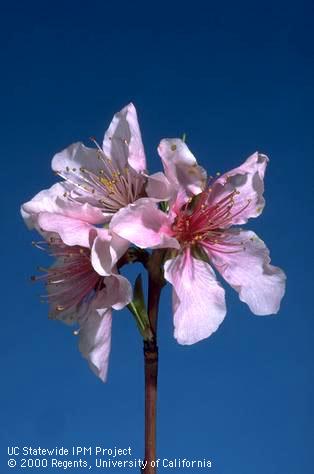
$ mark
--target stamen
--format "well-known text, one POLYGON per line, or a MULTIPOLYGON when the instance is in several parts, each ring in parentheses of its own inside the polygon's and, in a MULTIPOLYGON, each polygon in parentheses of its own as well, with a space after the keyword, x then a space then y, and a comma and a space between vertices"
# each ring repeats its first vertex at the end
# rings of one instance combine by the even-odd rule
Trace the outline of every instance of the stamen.
POLYGON ((184 248, 189 248, 192 246, 199 245, 203 246, 208 250, 224 253, 233 253, 245 250, 245 246, 243 242, 239 243, 228 242, 228 233, 223 229, 228 229, 236 217, 242 213, 252 202, 249 198, 241 208, 238 207, 234 213, 232 210, 236 204, 236 198, 240 193, 236 188, 230 192, 213 205, 210 201, 210 193, 209 189, 198 195, 189 202, 184 205, 178 212, 177 217, 172 227, 173 234, 179 241, 184 248))
POLYGON ((30 277, 32 281, 44 281, 49 294, 41 296, 42 301, 47 301, 53 308, 50 317, 53 317, 62 312, 71 308, 74 308, 89 298, 103 287, 103 278, 95 272, 91 264, 90 257, 90 250, 79 246, 69 247, 63 243, 59 237, 53 237, 49 242, 45 242, 45 246, 39 247, 58 259, 56 265, 50 268, 39 267, 38 269, 44 274, 30 277))
MULTIPOLYGON (((94 201, 94 205, 103 209, 104 212, 115 213, 121 208, 133 202, 143 194, 143 189, 146 179, 145 177, 126 167, 122 170, 110 159, 106 157, 97 142, 93 139, 98 148, 98 157, 101 161, 103 166, 96 172, 90 170, 85 166, 78 169, 66 167, 64 171, 58 171, 58 175, 74 187, 72 194, 66 193, 62 195, 72 201, 77 201, 82 203, 86 202, 86 198, 84 194, 87 192, 94 201)), ((128 140, 122 140, 126 145, 128 140)))

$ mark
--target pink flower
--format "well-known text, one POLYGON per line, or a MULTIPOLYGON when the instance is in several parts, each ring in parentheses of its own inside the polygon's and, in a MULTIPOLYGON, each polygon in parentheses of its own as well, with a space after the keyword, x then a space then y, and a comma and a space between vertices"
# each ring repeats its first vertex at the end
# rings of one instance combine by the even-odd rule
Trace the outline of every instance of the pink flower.
POLYGON ((150 176, 147 186, 147 192, 149 196, 153 196, 162 200, 170 200, 174 199, 179 190, 187 196, 191 196, 200 193, 206 186, 206 172, 202 167, 198 165, 196 159, 182 139, 164 139, 159 143, 158 152, 162 160, 164 169, 164 173, 159 172, 150 176))
POLYGON ((179 186, 176 199, 171 202, 168 215, 161 211, 150 201, 144 198, 120 210, 113 218, 110 224, 110 229, 121 237, 140 247, 165 248, 173 248, 174 259, 169 257, 164 266, 165 279, 173 285, 173 303, 175 336, 180 344, 192 344, 209 336, 218 328, 226 313, 224 290, 216 279, 212 266, 219 271, 224 278, 239 294, 240 300, 246 303, 254 314, 263 315, 277 313, 285 290, 285 275, 281 269, 270 265, 269 252, 263 241, 253 232, 231 227, 235 224, 243 224, 251 217, 256 217, 261 213, 264 206, 263 191, 263 180, 268 157, 256 152, 239 167, 220 177, 210 186, 192 199, 187 199, 187 189, 179 186))
POLYGON ((148 177, 146 173, 146 160, 135 108, 133 104, 129 104, 115 115, 104 137, 102 148, 95 142, 98 148, 89 148, 79 142, 73 144, 61 152, 56 154, 52 161, 52 168, 56 174, 65 179, 51 187, 38 193, 33 199, 22 206, 22 214, 28 226, 32 228, 38 212, 51 212, 79 219, 93 224, 107 222, 116 211, 139 198, 146 195, 145 188, 148 177))
POLYGON ((110 254, 110 249, 115 248, 116 260, 124 250, 114 246, 107 230, 103 229, 97 229, 89 224, 66 217, 42 212, 38 217, 38 225, 42 234, 46 240, 36 245, 44 249, 57 260, 50 268, 41 270, 45 273, 32 279, 45 281, 47 295, 43 297, 50 304, 50 318, 57 319, 69 324, 76 322, 79 326, 79 347, 82 354, 87 360, 92 370, 101 380, 105 381, 107 377, 108 365, 111 341, 111 333, 112 309, 121 309, 132 300, 132 288, 127 279, 117 273, 114 260, 110 254), (97 254, 94 250, 95 243, 99 245, 101 241, 103 250, 107 255, 107 276, 101 276, 94 270, 93 261, 97 262, 97 254))

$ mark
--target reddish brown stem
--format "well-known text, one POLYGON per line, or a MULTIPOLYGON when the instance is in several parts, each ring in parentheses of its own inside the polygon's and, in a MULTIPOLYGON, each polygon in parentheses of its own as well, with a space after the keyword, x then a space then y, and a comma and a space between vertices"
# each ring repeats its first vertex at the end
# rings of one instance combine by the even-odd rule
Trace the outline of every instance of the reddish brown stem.
POLYGON ((144 343, 145 371, 145 457, 144 466, 145 464, 144 473, 147 474, 155 474, 156 470, 154 463, 156 459, 156 413, 157 391, 158 361, 158 349, 155 341, 144 343))
POLYGON ((144 341, 145 380, 145 459, 144 464, 145 466, 143 470, 145 474, 156 474, 155 462, 156 458, 156 413, 157 391, 158 363, 157 328, 158 309, 161 291, 165 283, 160 270, 161 259, 163 254, 159 251, 155 251, 152 257, 151 264, 149 269, 148 303, 148 314, 153 337, 150 341, 144 341))

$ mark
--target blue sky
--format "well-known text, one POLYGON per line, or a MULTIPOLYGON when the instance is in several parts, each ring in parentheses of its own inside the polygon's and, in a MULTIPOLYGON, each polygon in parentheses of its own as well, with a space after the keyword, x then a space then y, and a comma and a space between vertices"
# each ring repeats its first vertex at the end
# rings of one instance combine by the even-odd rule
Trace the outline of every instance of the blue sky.
POLYGON ((43 254, 30 245, 35 236, 27 231, 19 215, 19 205, 56 181, 49 167, 53 154, 73 142, 95 136, 100 142, 113 114, 132 100, 137 108, 150 170, 161 169, 156 147, 162 137, 187 136, 188 145, 210 174, 237 166, 256 149, 271 157, 266 177, 266 207, 262 216, 246 225, 264 239, 271 250, 272 262, 285 270, 289 281, 280 313, 274 317, 255 317, 226 285, 228 313, 224 323, 211 338, 191 347, 180 347, 173 338, 170 287, 163 292, 159 321, 160 369, 158 409, 158 457, 163 458, 212 459, 214 474, 308 474, 312 473, 313 407, 313 320, 311 256, 312 215, 310 211, 313 171, 313 38, 311 33, 313 10, 309 1, 263 2, 195 2, 121 2, 117 5, 105 2, 14 2, 2 4, 0 36, 1 46, 2 214, 2 259, 3 283, 0 350, 2 383, 1 395, 0 472, 20 472, 7 467, 7 446, 69 447, 73 445, 131 447, 135 458, 143 455, 143 376, 141 339, 127 310, 114 313, 113 343, 108 384, 102 385, 90 371, 78 352, 77 341, 67 326, 47 320, 47 308, 38 301, 43 289, 28 282, 37 265, 47 263, 43 254))

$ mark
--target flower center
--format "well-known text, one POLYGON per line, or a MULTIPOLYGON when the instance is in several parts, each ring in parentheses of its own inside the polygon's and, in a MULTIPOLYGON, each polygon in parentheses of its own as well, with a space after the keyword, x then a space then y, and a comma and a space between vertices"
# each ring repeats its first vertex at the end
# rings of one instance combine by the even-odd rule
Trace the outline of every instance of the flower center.
POLYGON ((128 166, 122 168, 112 160, 106 157, 102 151, 98 150, 99 168, 90 169, 87 167, 74 168, 66 167, 66 169, 57 173, 61 177, 71 184, 74 189, 64 194, 64 196, 71 200, 83 203, 87 202, 102 209, 107 213, 113 214, 123 207, 133 202, 140 197, 145 195, 144 187, 146 180, 144 176, 136 172, 128 166))
POLYGON ((238 190, 234 190, 215 203, 210 202, 211 188, 208 188, 188 202, 182 207, 172 226, 172 230, 175 236, 183 248, 199 245, 201 245, 209 249, 213 248, 218 249, 222 246, 229 246, 225 240, 226 234, 226 229, 232 226, 233 218, 243 212, 249 204, 250 200, 241 208, 233 212, 236 196, 240 194, 238 190))
POLYGON ((35 246, 44 250, 57 259, 55 263, 49 268, 38 267, 44 274, 40 276, 33 276, 31 280, 36 281, 40 280, 44 281, 47 289, 47 295, 40 297, 51 305, 51 310, 50 317, 55 318, 57 314, 75 307, 87 300, 104 287, 103 278, 95 272, 91 264, 90 257, 90 250, 79 246, 70 247, 64 244, 59 237, 51 237, 49 241, 34 243, 35 246))

